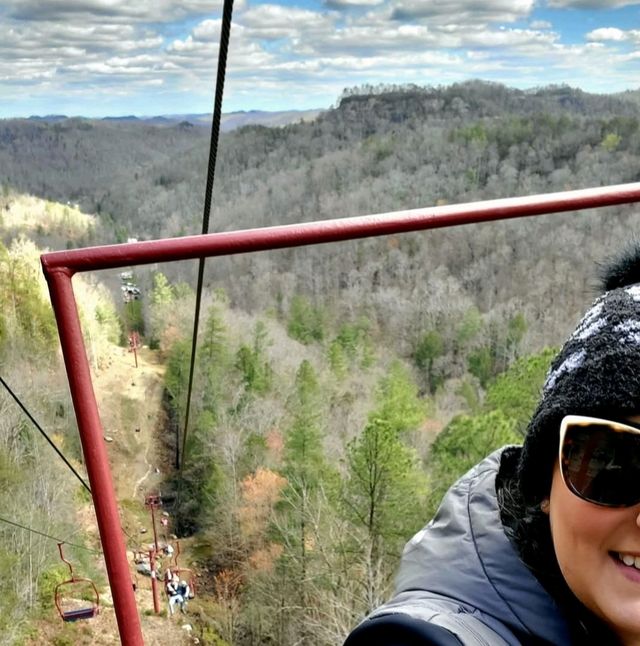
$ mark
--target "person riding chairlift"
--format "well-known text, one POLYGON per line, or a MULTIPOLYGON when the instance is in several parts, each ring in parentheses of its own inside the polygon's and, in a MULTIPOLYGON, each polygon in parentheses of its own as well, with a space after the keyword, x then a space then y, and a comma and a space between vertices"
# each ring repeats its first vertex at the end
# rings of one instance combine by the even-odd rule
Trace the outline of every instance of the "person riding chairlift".
POLYGON ((186 613, 186 606, 188 597, 189 589, 188 585, 183 581, 176 581, 175 577, 167 583, 166 588, 168 599, 170 616, 173 616, 175 606, 179 605, 182 613, 186 613))
POLYGON ((523 446, 509 446, 495 451, 455 483, 446 494, 436 515, 404 548, 393 598, 372 612, 348 637, 345 646, 526 646, 547 644, 557 646, 631 646, 640 644, 640 243, 602 273, 604 293, 595 300, 550 366, 538 405, 529 423, 523 446))

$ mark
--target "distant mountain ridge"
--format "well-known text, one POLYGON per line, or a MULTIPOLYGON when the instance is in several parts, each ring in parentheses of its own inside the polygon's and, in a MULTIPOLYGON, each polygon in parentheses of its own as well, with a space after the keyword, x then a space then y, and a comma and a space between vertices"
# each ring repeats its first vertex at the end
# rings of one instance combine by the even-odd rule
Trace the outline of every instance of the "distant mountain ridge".
MULTIPOLYGON (((229 231, 550 192, 637 181, 640 164, 640 105, 629 96, 591 94, 562 85, 525 91, 476 80, 443 88, 397 87, 343 95, 335 106, 309 123, 294 122, 282 128, 238 127, 221 138, 216 172, 215 231, 229 231)), ((366 308, 370 319, 409 353, 424 328, 451 329, 446 347, 458 348, 455 332, 472 306, 486 317, 487 332, 521 311, 529 326, 529 349, 562 341, 584 304, 594 260, 622 245, 632 231, 640 231, 640 208, 626 206, 560 217, 553 216, 435 231, 426 236, 409 234, 387 240, 363 241, 340 249, 319 246, 273 254, 248 254, 212 264, 211 275, 236 305, 253 310, 275 307, 295 293, 312 295, 326 285, 331 308, 346 312, 356 302, 366 308)), ((0 121, 0 187, 79 206, 82 211, 98 215, 95 243, 125 241, 130 237, 148 240, 192 234, 201 231, 202 193, 209 156, 208 127, 194 124, 198 115, 167 115, 173 126, 155 126, 141 121, 68 119, 58 122, 7 120, 0 121)), ((235 113, 236 126, 261 113, 235 113)), ((183 281, 187 269, 171 269, 175 278, 183 281)))
MULTIPOLYGON (((239 111, 223 114, 221 122, 221 132, 228 132, 247 125, 260 125, 268 127, 280 127, 294 123, 312 121, 325 111, 322 109, 307 110, 265 111, 259 110, 239 111)), ((151 116, 126 115, 122 116, 108 116, 101 119, 89 119, 109 122, 130 123, 141 123, 159 126, 165 125, 169 126, 187 123, 197 126, 209 126, 212 120, 212 114, 203 113, 201 114, 178 114, 151 116)), ((43 116, 30 116, 28 120, 55 123, 78 117, 69 117, 65 115, 52 114, 43 116)))

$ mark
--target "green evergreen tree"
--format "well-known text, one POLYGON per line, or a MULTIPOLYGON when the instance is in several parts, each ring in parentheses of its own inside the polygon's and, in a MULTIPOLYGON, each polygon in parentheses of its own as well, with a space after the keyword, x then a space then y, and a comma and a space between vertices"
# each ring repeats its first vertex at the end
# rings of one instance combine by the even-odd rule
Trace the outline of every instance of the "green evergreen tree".
POLYGON ((145 331, 145 324, 144 313, 141 300, 132 300, 127 303, 125 303, 123 313, 123 322, 125 335, 132 331, 138 332, 139 335, 144 335, 145 331))
POLYGON ((338 339, 334 339, 329 345, 328 352, 327 350, 329 364, 333 372, 340 378, 344 377, 347 373, 348 369, 348 363, 346 353, 338 339))
POLYGON ((363 583, 367 606, 366 610, 371 610, 381 602, 387 593, 388 583, 403 545, 424 521, 422 503, 425 493, 425 479, 420 469, 417 454, 400 440, 397 429, 387 420, 373 417, 368 423, 360 436, 349 444, 347 451, 347 476, 343 498, 346 512, 356 529, 356 535, 362 535, 362 541, 352 547, 364 569, 363 583))
POLYGON ((198 374, 201 378, 198 385, 201 396, 202 408, 213 414, 215 419, 218 419, 220 408, 224 406, 225 392, 227 385, 230 366, 230 356, 225 326, 220 313, 216 307, 211 307, 202 330, 198 355, 198 374))
POLYGON ((311 520, 320 512, 318 495, 325 478, 329 478, 329 470, 325 461, 320 423, 321 417, 321 394, 316 375, 310 363, 304 360, 300 365, 296 375, 293 394, 289 403, 291 421, 285 435, 283 475, 287 478, 288 483, 283 492, 280 507, 281 515, 278 533, 284 549, 280 562, 280 567, 294 583, 293 589, 296 599, 292 601, 292 607, 298 607, 299 611, 290 620, 299 624, 303 639, 311 639, 308 630, 308 617, 311 610, 309 584, 314 575, 311 565, 315 555, 309 548, 313 537, 310 528, 311 520))
POLYGON ((340 378, 346 375, 350 365, 357 365, 361 370, 370 367, 373 361, 373 352, 369 332, 370 325, 368 320, 363 317, 355 323, 346 323, 341 326, 336 336, 329 345, 328 351, 328 358, 332 371, 340 378))
POLYGON ((291 414, 291 422, 285 435, 284 458, 284 466, 283 475, 289 479, 290 486, 315 487, 319 482, 324 464, 324 456, 320 426, 321 413, 320 402, 320 390, 315 372, 309 361, 305 360, 300 364, 296 375, 293 396, 288 404, 291 414))
POLYGON ((244 344, 239 348, 236 357, 236 367, 240 372, 246 393, 262 395, 269 391, 272 383, 273 371, 271 364, 266 352, 268 337, 264 322, 258 321, 253 331, 253 342, 251 346, 244 344))
POLYGON ((174 300, 174 294, 168 279, 162 272, 156 272, 153 276, 153 286, 149 298, 150 302, 155 305, 166 305, 172 303, 174 300))
POLYGON ((176 342, 171 349, 166 363, 165 382, 165 389, 170 399, 173 403, 176 414, 183 408, 185 400, 188 383, 189 370, 191 350, 191 345, 187 339, 183 339, 176 342))
POLYGON ((387 374, 379 381, 377 395, 377 407, 374 416, 385 421, 398 434, 415 429, 424 420, 426 413, 426 404, 419 398, 417 385, 412 381, 408 371, 400 362, 396 361, 392 363, 387 374))
POLYGON ((422 371, 426 373, 426 379, 429 392, 433 395, 442 380, 442 376, 435 373, 434 366, 434 361, 444 354, 444 341, 440 333, 434 329, 423 334, 417 344, 413 354, 414 361, 417 367, 422 371))
POLYGON ((176 501, 174 505, 174 520, 177 533, 184 535, 189 535, 208 527, 215 519, 219 502, 219 493, 224 487, 225 475, 217 457, 216 445, 214 440, 216 423, 214 415, 207 410, 195 414, 187 437, 186 454, 189 458, 185 462, 183 468, 173 473, 170 479, 172 489, 176 491, 176 501))
POLYGON ((426 493, 426 479, 420 468, 417 454, 403 439, 407 432, 416 429, 425 417, 425 409, 417 394, 417 389, 401 365, 396 362, 379 384, 377 409, 369 415, 369 421, 360 435, 347 446, 347 473, 342 496, 343 508, 354 529, 356 541, 345 548, 354 551, 354 557, 360 565, 366 610, 370 610, 381 602, 388 591, 388 585, 403 545, 424 522, 423 506, 426 493))
POLYGON ((24 238, 20 238, 13 241, 9 249, 0 243, 0 301, 3 305, 5 328, 18 338, 29 339, 25 346, 30 352, 51 354, 57 345, 58 334, 52 310, 42 291, 39 281, 40 276, 37 261, 38 250, 32 243, 24 238))
POLYGON ((456 335, 455 340, 457 349, 462 349, 469 343, 474 340, 482 329, 483 324, 481 315, 479 311, 476 307, 472 307, 466 311, 456 331, 456 335))
POLYGON ((293 338, 305 344, 309 344, 315 341, 322 341, 324 337, 324 313, 319 307, 315 307, 303 296, 297 295, 292 298, 289 315, 289 322, 287 328, 289 335, 293 338))
POLYGON ((486 394, 485 405, 486 410, 499 410, 508 418, 514 421, 516 431, 523 434, 528 423, 540 398, 541 389, 549 366, 553 358, 557 353, 557 349, 547 348, 538 354, 520 358, 514 362, 506 372, 500 375, 496 379, 489 387, 486 394))
POLYGON ((485 345, 473 351, 469 354, 467 359, 469 372, 477 378, 482 388, 486 388, 494 373, 494 359, 491 347, 485 345))

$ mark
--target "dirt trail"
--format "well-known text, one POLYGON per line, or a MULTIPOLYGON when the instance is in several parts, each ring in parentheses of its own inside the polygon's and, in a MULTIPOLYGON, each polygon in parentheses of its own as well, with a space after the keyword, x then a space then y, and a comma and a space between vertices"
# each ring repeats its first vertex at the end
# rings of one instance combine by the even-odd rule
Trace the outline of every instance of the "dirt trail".
POLYGON ((93 379, 109 455, 118 500, 122 502, 127 499, 142 500, 145 492, 156 489, 161 479, 158 469, 158 436, 165 426, 161 403, 164 367, 160 363, 156 353, 145 348, 138 350, 138 364, 136 368, 134 355, 126 349, 114 346, 110 362, 93 379))
MULTIPOLYGON (((150 578, 135 572, 133 561, 133 549, 149 549, 154 539, 149 514, 144 505, 144 494, 157 489, 163 476, 159 470, 161 446, 160 437, 165 428, 162 401, 164 368, 155 352, 143 348, 138 351, 138 367, 132 353, 114 345, 109 363, 92 376, 104 432, 131 565, 132 577, 137 587, 136 596, 146 645, 177 645, 198 643, 189 629, 183 626, 191 626, 189 615, 166 616, 167 607, 161 585, 158 586, 162 615, 154 615, 150 578)), ((101 611, 98 616, 90 620, 73 623, 62 623, 52 610, 51 617, 38 623, 37 638, 27 644, 33 646, 48 643, 91 645, 111 645, 120 643, 110 590, 106 587, 100 591, 101 611)), ((99 546, 98 529, 92 504, 78 508, 78 518, 87 535, 95 537, 95 545, 99 546)), ((102 563, 105 582, 107 577, 102 563)))

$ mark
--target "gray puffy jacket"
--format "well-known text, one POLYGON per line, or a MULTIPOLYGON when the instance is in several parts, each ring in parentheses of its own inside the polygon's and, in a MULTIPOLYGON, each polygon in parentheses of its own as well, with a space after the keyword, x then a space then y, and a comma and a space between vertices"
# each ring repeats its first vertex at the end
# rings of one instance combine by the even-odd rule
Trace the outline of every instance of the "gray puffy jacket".
POLYGON ((501 522, 495 488, 496 477, 504 448, 492 454, 463 476, 447 493, 434 519, 406 545, 397 578, 395 595, 390 601, 373 612, 367 619, 398 613, 445 628, 455 634, 464 645, 511 646, 526 644, 551 644, 561 646, 571 644, 567 625, 554 601, 522 562, 506 535, 501 522))

